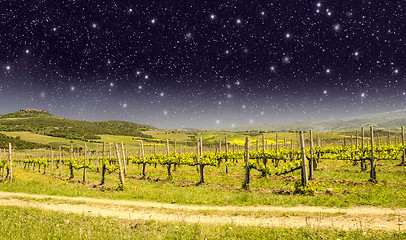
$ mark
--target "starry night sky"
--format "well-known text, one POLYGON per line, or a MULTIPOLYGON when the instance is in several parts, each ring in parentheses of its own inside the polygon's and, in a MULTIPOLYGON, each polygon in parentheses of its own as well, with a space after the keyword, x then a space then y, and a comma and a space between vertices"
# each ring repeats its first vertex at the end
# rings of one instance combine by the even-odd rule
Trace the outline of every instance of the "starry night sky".
POLYGON ((17 111, 23 108, 38 108, 66 118, 93 120, 125 120, 153 125, 162 128, 203 127, 208 128, 228 128, 260 123, 276 123, 299 120, 306 121, 344 117, 406 108, 406 0, 367 1, 357 0, 335 1, 242 1, 129 1, 121 0, 99 1, 72 0, 68 1, 22 1, 1 0, 0 8, 0 114, 17 111))

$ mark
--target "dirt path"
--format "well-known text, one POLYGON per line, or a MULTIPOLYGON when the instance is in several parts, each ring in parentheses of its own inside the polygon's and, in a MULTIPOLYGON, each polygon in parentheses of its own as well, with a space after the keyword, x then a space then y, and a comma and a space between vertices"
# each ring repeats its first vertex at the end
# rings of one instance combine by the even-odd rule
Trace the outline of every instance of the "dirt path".
POLYGON ((301 227, 307 227, 324 228, 333 227, 347 230, 352 229, 380 229, 390 231, 403 229, 402 221, 406 220, 406 208, 395 209, 371 207, 337 208, 312 207, 308 206, 286 207, 260 206, 203 206, 170 204, 154 202, 119 200, 86 198, 82 197, 71 197, 40 195, 19 193, 0 192, 0 205, 38 208, 42 209, 93 216, 108 216, 126 219, 140 220, 173 221, 208 224, 228 224, 250 226, 301 227))

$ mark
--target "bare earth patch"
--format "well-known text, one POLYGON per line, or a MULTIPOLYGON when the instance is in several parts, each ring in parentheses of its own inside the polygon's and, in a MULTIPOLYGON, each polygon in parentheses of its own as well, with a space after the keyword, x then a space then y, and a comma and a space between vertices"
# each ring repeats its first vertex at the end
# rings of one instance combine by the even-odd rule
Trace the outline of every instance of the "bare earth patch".
POLYGON ((346 230, 377 229, 392 231, 404 230, 402 223, 406 215, 406 208, 400 208, 392 209, 388 208, 370 207, 332 208, 307 206, 285 207, 263 206, 215 206, 183 205, 154 202, 122 200, 99 199, 80 197, 71 197, 0 192, 0 205, 38 208, 41 209, 94 216, 113 217, 136 220, 150 220, 170 222, 181 222, 211 224, 229 224, 246 226, 281 227, 290 227, 337 228, 346 230))

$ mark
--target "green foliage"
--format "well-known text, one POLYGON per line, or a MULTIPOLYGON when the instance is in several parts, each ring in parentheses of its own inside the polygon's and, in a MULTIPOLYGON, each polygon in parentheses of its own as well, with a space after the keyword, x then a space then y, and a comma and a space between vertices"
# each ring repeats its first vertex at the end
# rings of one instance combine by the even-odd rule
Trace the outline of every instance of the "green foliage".
POLYGON ((294 191, 296 194, 309 195, 314 195, 317 189, 318 188, 317 183, 313 182, 309 182, 309 183, 307 186, 303 186, 302 182, 300 181, 295 181, 294 184, 294 191))
POLYGON ((75 139, 84 141, 101 139, 98 135, 104 134, 119 135, 139 137, 150 138, 151 136, 143 134, 141 131, 155 128, 150 126, 130 122, 118 121, 93 122, 87 121, 73 120, 56 117, 46 112, 35 112, 20 111, 20 112, 2 115, 0 117, 0 131, 27 131, 46 135, 56 137, 60 137, 68 139, 75 139))
POLYGON ((48 147, 48 145, 41 144, 25 141, 23 139, 22 141, 20 137, 13 138, 15 137, 10 137, 0 133, 0 148, 7 149, 9 144, 10 143, 11 143, 13 148, 20 149, 34 149, 39 148, 48 147))

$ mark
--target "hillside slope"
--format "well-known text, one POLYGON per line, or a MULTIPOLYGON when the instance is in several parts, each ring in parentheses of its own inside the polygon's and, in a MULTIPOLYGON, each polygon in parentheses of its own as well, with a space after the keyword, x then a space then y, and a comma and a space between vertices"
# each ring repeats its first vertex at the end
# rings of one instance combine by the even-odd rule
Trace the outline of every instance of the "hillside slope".
POLYGON ((355 117, 351 117, 336 119, 325 120, 309 122, 304 122, 300 121, 277 124, 259 124, 237 128, 229 130, 236 131, 248 131, 252 130, 263 131, 292 131, 312 129, 317 132, 328 132, 332 131, 339 132, 359 130, 362 126, 366 127, 373 126, 377 129, 382 129, 394 131, 399 131, 401 126, 406 126, 406 108, 401 110, 371 114, 357 116, 355 117))
POLYGON ((103 134, 120 135, 142 137, 151 137, 140 132, 150 129, 155 129, 154 127, 130 122, 120 121, 103 121, 95 122, 78 120, 74 120, 57 117, 45 111, 33 109, 23 109, 18 112, 0 115, 0 131, 28 131, 41 134, 69 139, 88 140, 101 138, 96 135, 103 134))

